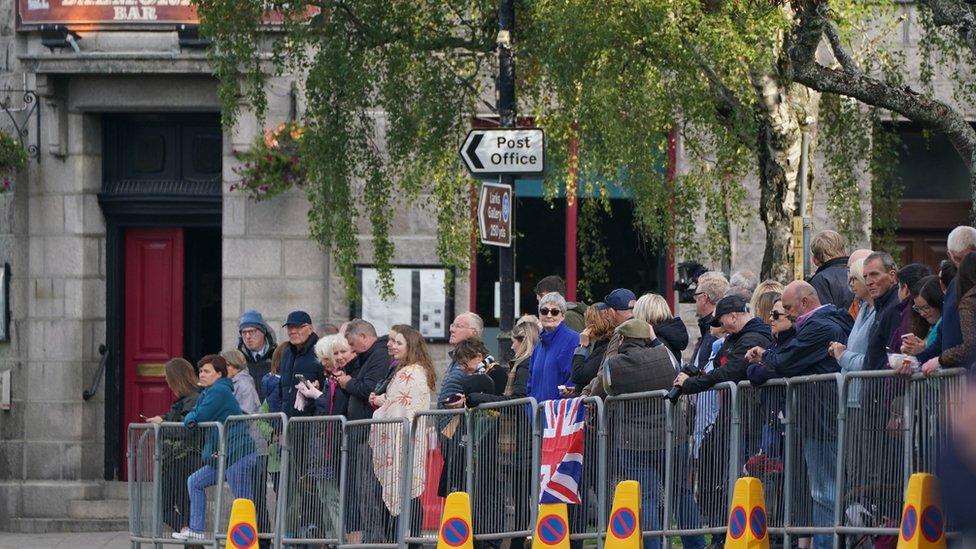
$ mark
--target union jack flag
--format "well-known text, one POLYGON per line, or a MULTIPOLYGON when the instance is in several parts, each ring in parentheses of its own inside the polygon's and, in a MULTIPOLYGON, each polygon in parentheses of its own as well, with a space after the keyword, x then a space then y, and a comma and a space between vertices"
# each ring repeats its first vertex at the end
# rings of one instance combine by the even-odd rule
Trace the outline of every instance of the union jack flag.
POLYGON ((584 428, 585 406, 581 397, 571 399, 543 401, 544 427, 541 452, 540 488, 540 503, 558 503, 577 504, 581 503, 579 488, 583 470, 584 428))

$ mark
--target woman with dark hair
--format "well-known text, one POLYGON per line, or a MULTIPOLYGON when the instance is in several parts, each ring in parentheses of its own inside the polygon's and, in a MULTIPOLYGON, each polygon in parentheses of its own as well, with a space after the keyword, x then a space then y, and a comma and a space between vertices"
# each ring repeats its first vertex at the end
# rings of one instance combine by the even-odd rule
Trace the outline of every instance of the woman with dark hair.
POLYGON ((931 275, 920 280, 912 293, 914 301, 913 308, 931 327, 926 338, 922 339, 912 334, 906 335, 903 339, 900 352, 915 356, 939 340, 939 334, 941 327, 941 318, 944 299, 944 294, 939 276, 931 275))
POLYGON ((584 328, 579 337, 579 344, 574 353, 572 363, 572 378, 577 388, 581 389, 589 384, 592 379, 596 377, 599 368, 603 361, 610 339, 617 324, 614 312, 610 307, 603 303, 596 303, 587 308, 584 315, 584 328))
POLYGON ((922 374, 929 375, 938 368, 961 367, 970 367, 976 354, 976 252, 969 252, 960 263, 958 271, 953 283, 957 285, 956 292, 958 299, 958 312, 963 341, 958 345, 943 350, 939 356, 929 360, 922 365, 922 374))
MULTIPOLYGON (((167 465, 163 470, 163 478, 161 499, 163 503, 162 515, 164 523, 177 532, 186 526, 189 514, 189 497, 185 487, 188 473, 200 467, 200 437, 181 428, 162 428, 159 435, 162 458, 167 465)), ((182 423, 187 414, 194 408, 200 393, 197 376, 193 367, 187 360, 177 357, 169 360, 164 367, 166 383, 177 399, 165 414, 145 419, 147 423, 177 422, 182 423)))
MULTIPOLYGON (((404 325, 396 325, 390 328, 389 339, 394 342, 389 348, 396 363, 395 369, 384 393, 380 395, 370 394, 369 402, 377 408, 372 416, 374 420, 405 418, 412 421, 416 413, 430 408, 432 392, 436 383, 436 373, 423 336, 414 328, 404 325)), ((386 539, 397 539, 401 506, 400 476, 403 460, 408 458, 408 449, 403 447, 401 433, 392 430, 394 424, 377 424, 370 427, 369 444, 372 450, 373 471, 381 489, 383 522, 386 527, 386 539)), ((423 517, 420 496, 425 486, 425 459, 414 459, 409 490, 410 508, 410 523, 409 532, 419 535, 423 517)), ((423 456, 428 433, 426 429, 418 428, 412 441, 414 456, 423 456)), ((368 539, 371 544, 380 540, 368 539)))
POLYGON ((913 334, 920 338, 925 338, 929 331, 929 324, 912 308, 914 296, 912 290, 916 288, 919 281, 923 278, 932 274, 931 269, 925 264, 913 263, 904 266, 897 272, 898 294, 899 302, 897 306, 900 316, 899 322, 889 337, 887 347, 891 349, 900 349, 905 334, 913 334))
MULTIPOLYGON (((192 431, 201 422, 217 422, 224 423, 229 416, 242 414, 241 408, 234 396, 232 384, 225 359, 218 355, 212 354, 203 357, 198 363, 200 385, 204 387, 194 408, 184 417, 184 425, 192 431)), ((206 488, 215 485, 220 447, 220 438, 217 429, 207 429, 202 454, 203 466, 194 472, 187 480, 190 503, 190 516, 189 527, 172 534, 173 538, 181 540, 199 540, 205 538, 206 488)), ((234 423, 227 429, 225 453, 225 476, 235 498, 254 499, 250 476, 255 460, 253 441, 246 428, 244 423, 234 423)))
POLYGON ((452 357, 469 374, 464 379, 462 383, 463 392, 460 399, 445 406, 451 408, 456 408, 465 404, 467 395, 475 393, 486 393, 494 395, 503 395, 508 379, 508 369, 496 362, 481 339, 477 336, 460 341, 455 347, 452 357))

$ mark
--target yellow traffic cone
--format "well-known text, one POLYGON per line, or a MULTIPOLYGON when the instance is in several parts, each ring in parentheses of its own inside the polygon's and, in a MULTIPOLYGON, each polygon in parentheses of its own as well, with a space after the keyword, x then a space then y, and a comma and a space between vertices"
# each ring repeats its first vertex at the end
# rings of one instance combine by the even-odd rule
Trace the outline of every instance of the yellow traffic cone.
POLYGON ((910 478, 906 491, 897 549, 945 549, 946 545, 944 516, 941 505, 941 497, 938 479, 933 475, 926 473, 915 473, 910 478))
POLYGON ((563 503, 556 504, 540 504, 536 529, 532 544, 534 549, 569 549, 570 545, 567 504, 563 503))
POLYGON ((759 479, 751 477, 743 477, 736 481, 729 518, 725 547, 729 549, 769 549, 769 539, 767 531, 767 517, 764 499, 763 485, 759 479))
POLYGON ((470 496, 465 492, 453 492, 447 496, 444 506, 438 536, 437 549, 473 549, 473 531, 471 513, 470 496))
POLYGON ((258 532, 256 524, 256 512, 254 502, 249 499, 239 498, 234 500, 231 511, 228 526, 226 548, 231 549, 258 549, 258 532))
POLYGON ((607 534, 604 549, 642 549, 642 539, 640 523, 640 484, 636 481, 628 480, 618 483, 615 491, 611 513, 607 529, 607 534))

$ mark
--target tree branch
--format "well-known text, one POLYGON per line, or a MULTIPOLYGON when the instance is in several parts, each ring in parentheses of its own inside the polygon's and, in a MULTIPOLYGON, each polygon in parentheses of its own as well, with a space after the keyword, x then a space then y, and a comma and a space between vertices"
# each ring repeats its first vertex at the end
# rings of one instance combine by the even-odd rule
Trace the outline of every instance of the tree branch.
POLYGON ((854 72, 825 67, 816 62, 816 51, 830 23, 827 17, 827 0, 810 0, 799 6, 789 47, 791 79, 818 91, 838 94, 854 98, 865 104, 886 109, 944 133, 956 149, 970 171, 972 183, 976 186, 976 133, 963 116, 947 104, 926 95, 915 92, 908 87, 896 87, 870 76, 859 70, 854 72))
POLYGON ((919 0, 919 4, 927 7, 932 11, 933 22, 936 26, 945 27, 954 29, 960 38, 974 55, 976 55, 976 14, 971 7, 958 1, 940 0, 919 0))
POLYGON ((861 72, 853 58, 843 45, 840 39, 839 32, 834 24, 831 22, 825 26, 824 30, 834 56, 845 70, 852 73, 861 72))

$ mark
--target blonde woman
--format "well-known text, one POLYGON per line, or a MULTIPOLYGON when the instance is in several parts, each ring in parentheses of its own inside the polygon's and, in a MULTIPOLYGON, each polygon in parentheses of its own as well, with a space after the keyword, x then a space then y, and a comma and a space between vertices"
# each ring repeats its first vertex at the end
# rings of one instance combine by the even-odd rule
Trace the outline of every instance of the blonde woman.
POLYGON ((682 320, 674 317, 664 297, 653 293, 648 293, 640 297, 635 303, 633 313, 635 318, 645 321, 652 326, 658 341, 666 345, 676 359, 680 360, 682 352, 687 348, 689 341, 688 331, 682 320))
POLYGON ((760 303, 760 299, 763 295, 771 293, 782 294, 785 288, 783 284, 775 280, 767 279, 759 284, 754 291, 750 300, 750 309, 756 317, 761 319, 764 322, 768 322, 768 316, 772 307, 772 302, 769 300, 769 307, 760 314, 759 309, 760 303))
MULTIPOLYGON (((432 392, 437 381, 433 363, 422 335, 412 327, 404 325, 396 325, 390 328, 391 355, 398 363, 384 394, 370 394, 369 403, 377 407, 373 415, 373 420, 405 418, 411 422, 416 413, 430 408, 432 392)), ((378 424, 371 427, 369 442, 372 452, 373 471, 380 485, 385 514, 383 523, 390 525, 386 535, 386 539, 396 539, 398 531, 398 519, 401 508, 400 477, 402 460, 407 458, 407 448, 402 447, 402 436, 395 424, 378 424)), ((414 459, 410 491, 410 531, 419 534, 423 516, 419 498, 425 486, 424 459, 414 459)), ((428 434, 425 429, 417 429, 413 442, 414 457, 423 455, 428 434)))

